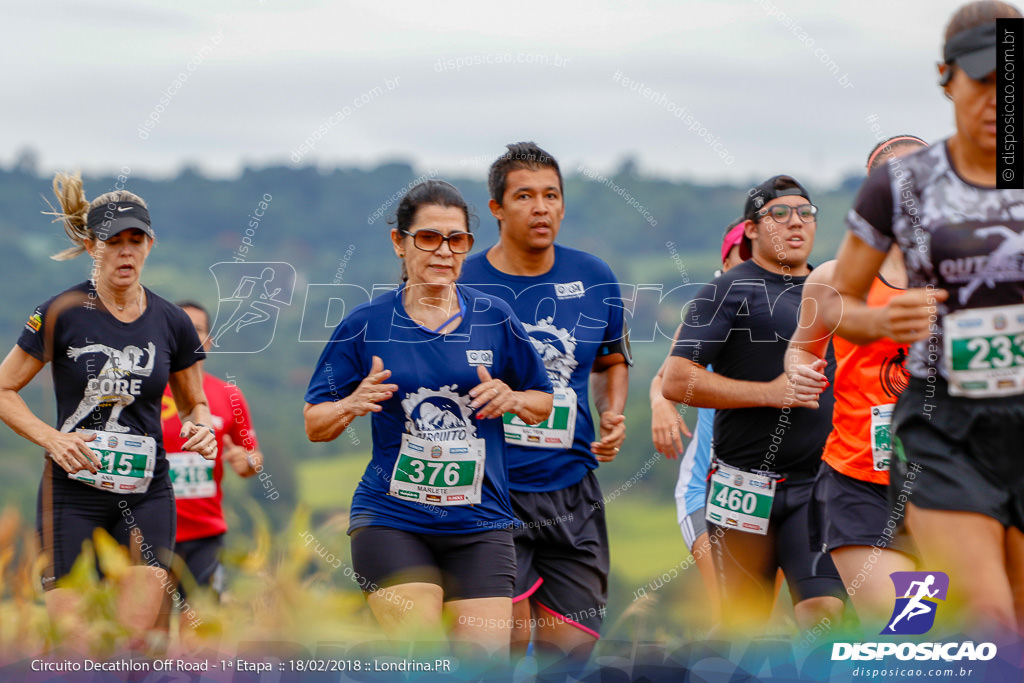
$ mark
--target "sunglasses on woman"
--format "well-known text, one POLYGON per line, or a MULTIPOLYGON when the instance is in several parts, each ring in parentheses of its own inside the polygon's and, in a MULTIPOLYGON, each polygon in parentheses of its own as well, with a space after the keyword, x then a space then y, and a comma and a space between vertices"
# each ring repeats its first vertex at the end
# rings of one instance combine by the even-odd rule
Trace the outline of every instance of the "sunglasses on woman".
POLYGON ((404 234, 412 236, 415 247, 421 250, 431 252, 437 251, 444 242, 448 242, 449 249, 455 254, 461 254, 466 253, 472 249, 474 242, 474 234, 464 231, 455 231, 446 236, 439 231, 432 229, 420 229, 414 233, 404 230, 399 230, 404 234))

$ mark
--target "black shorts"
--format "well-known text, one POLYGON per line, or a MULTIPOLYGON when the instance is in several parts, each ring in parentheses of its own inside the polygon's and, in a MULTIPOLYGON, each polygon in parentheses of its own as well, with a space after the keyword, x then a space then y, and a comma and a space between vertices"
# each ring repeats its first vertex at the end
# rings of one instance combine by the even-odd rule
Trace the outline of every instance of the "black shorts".
MULTIPOLYGON (((595 474, 591 470, 580 482, 560 490, 547 492, 530 492, 512 491, 510 495, 514 512, 524 525, 515 531, 517 573, 514 602, 529 598, 540 610, 559 617, 598 638, 607 601, 609 567, 610 563, 603 497, 595 474)), ((533 614, 538 619, 545 615, 533 614)))
MULTIPOLYGON (((200 587, 211 587, 218 597, 224 592, 224 569, 220 562, 220 555, 223 547, 224 533, 208 537, 178 542, 175 549, 175 554, 183 560, 196 585, 200 587)), ((179 590, 182 596, 186 595, 186 584, 179 580, 179 590)))
POLYGON ((353 578, 366 594, 372 593, 381 588, 415 582, 431 583, 442 587, 445 601, 497 597, 512 597, 515 574, 515 557, 511 531, 507 529, 492 530, 476 533, 445 535, 429 535, 380 526, 365 526, 351 531, 353 578))
POLYGON ((56 588, 55 581, 69 574, 86 540, 92 542, 94 529, 104 529, 121 545, 128 547, 133 562, 168 569, 171 565, 176 528, 176 510, 172 486, 168 475, 154 479, 146 493, 123 495, 100 490, 63 476, 51 476, 51 467, 58 467, 48 460, 37 498, 37 530, 42 551, 50 558, 50 564, 44 569, 42 583, 45 590, 56 588), (132 537, 137 537, 137 544, 129 543, 132 537))
POLYGON ((897 403, 893 416, 893 431, 897 440, 890 476, 890 498, 893 514, 902 513, 907 502, 924 509, 976 512, 995 519, 1004 525, 1024 530, 1024 458, 1021 451, 1024 440, 1024 397, 974 399, 948 396, 946 382, 939 377, 931 385, 925 380, 913 378, 897 403))
MULTIPOLYGON (((777 485, 769 520, 768 535, 760 538, 765 539, 765 551, 774 554, 769 570, 761 579, 765 582, 773 582, 776 568, 781 568, 786 579, 794 604, 810 598, 829 596, 845 599, 846 591, 837 570, 828 554, 811 547, 809 524, 812 492, 815 480, 809 478, 801 480, 785 480, 777 485)), ((725 594, 729 593, 728 577, 749 576, 748 568, 738 565, 737 560, 728 550, 730 537, 741 534, 746 538, 752 535, 746 532, 719 526, 708 521, 709 535, 720 580, 724 573, 725 580, 719 589, 725 594)))
POLYGON ((890 515, 888 496, 888 485, 874 483, 856 479, 839 472, 823 461, 812 491, 812 507, 810 521, 810 536, 813 548, 819 548, 824 552, 847 546, 868 546, 896 550, 916 559, 916 555, 910 537, 890 515))

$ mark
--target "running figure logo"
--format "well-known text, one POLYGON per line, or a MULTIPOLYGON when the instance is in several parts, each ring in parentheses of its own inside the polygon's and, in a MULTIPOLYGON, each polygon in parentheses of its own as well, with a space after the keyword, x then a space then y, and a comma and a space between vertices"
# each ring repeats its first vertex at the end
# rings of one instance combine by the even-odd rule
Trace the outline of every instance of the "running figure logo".
POLYGON ((61 432, 70 432, 90 413, 98 408, 110 407, 111 411, 103 430, 121 433, 129 432, 129 427, 120 424, 118 420, 124 408, 132 404, 141 392, 141 377, 148 377, 153 372, 156 348, 150 341, 145 351, 131 344, 121 350, 100 344, 92 344, 81 347, 69 347, 66 355, 76 363, 81 355, 100 353, 106 355, 107 360, 97 375, 89 379, 81 401, 74 413, 67 418, 61 427, 61 432), (141 363, 146 356, 146 363, 141 363))
POLYGON ((296 274, 291 264, 280 262, 221 262, 210 267, 218 287, 218 310, 210 337, 212 348, 208 353, 255 353, 267 348, 273 340, 281 308, 290 305, 295 284, 296 274), (227 315, 222 322, 221 311, 227 315), (231 292, 227 297, 224 292, 231 292))
POLYGON ((939 599, 944 601, 947 596, 949 581, 948 576, 942 572, 895 572, 890 575, 896 589, 897 598, 889 624, 880 633, 884 635, 922 635, 933 627, 939 599))
POLYGON ((994 288, 998 282, 1006 280, 1015 280, 1019 278, 1021 256, 1024 252, 1024 233, 1018 233, 1007 226, 999 225, 974 230, 974 234, 979 238, 1000 237, 1004 240, 989 254, 982 269, 973 275, 968 284, 959 291, 959 303, 965 306, 970 298, 983 284, 989 288, 994 288))

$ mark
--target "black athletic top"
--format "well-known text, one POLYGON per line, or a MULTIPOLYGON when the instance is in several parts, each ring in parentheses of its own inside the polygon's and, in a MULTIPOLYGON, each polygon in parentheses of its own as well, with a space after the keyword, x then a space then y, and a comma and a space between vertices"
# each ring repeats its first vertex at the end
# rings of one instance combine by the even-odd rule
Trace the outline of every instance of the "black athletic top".
MULTIPOLYGON (((672 355, 689 359, 703 366, 713 364, 715 373, 736 380, 769 382, 784 372, 784 359, 789 340, 797 326, 803 284, 806 278, 773 273, 750 260, 738 265, 703 287, 687 309, 679 335, 673 346, 672 355)), ((831 416, 834 398, 830 387, 820 395, 819 409, 797 408, 744 408, 715 410, 713 447, 716 458, 734 467, 813 476, 819 464, 822 450, 831 428, 831 416)), ((826 373, 830 380, 834 377, 835 361, 829 344, 826 373)))
MULTIPOLYGON (((154 478, 161 477, 167 470, 161 427, 161 399, 170 374, 187 368, 206 357, 193 324, 182 309, 146 289, 147 308, 138 319, 129 323, 119 321, 107 311, 89 281, 74 286, 37 306, 16 343, 28 354, 43 362, 52 361, 52 372, 57 404, 57 428, 67 433, 79 428, 152 436, 158 442, 154 478)), ((62 468, 54 467, 54 476, 67 477, 62 468)))

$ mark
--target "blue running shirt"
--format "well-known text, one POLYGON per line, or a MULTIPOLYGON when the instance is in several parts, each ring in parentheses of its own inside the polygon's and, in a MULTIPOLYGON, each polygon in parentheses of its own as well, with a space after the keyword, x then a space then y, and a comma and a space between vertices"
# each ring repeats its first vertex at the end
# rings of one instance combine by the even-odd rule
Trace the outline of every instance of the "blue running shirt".
POLYGON ((476 420, 468 392, 480 383, 476 365, 484 364, 493 378, 500 378, 516 391, 532 390, 551 391, 551 385, 524 329, 504 302, 460 285, 466 312, 457 329, 443 336, 429 331, 409 319, 402 302, 403 288, 382 295, 353 309, 340 323, 320 357, 304 398, 310 405, 339 400, 351 394, 370 371, 373 356, 379 356, 392 375, 386 382, 399 385, 397 393, 381 404, 384 410, 371 414, 373 455, 354 494, 349 532, 362 526, 379 525, 425 534, 463 534, 513 526, 515 522, 508 495, 508 469, 501 419, 476 420), (480 504, 439 506, 388 495, 404 433, 433 443, 483 439, 486 454, 480 504))
POLYGON ((539 433, 509 433, 510 489, 517 491, 555 491, 577 483, 599 463, 589 449, 595 433, 589 402, 589 377, 596 358, 612 352, 605 346, 624 337, 624 314, 619 284, 611 270, 602 260, 584 252, 555 244, 554 266, 541 276, 520 276, 503 273, 490 264, 484 252, 469 258, 464 264, 460 281, 507 301, 529 334, 544 363, 555 390, 555 407, 548 425, 552 429, 539 433), (559 406, 559 395, 567 397, 559 406))

